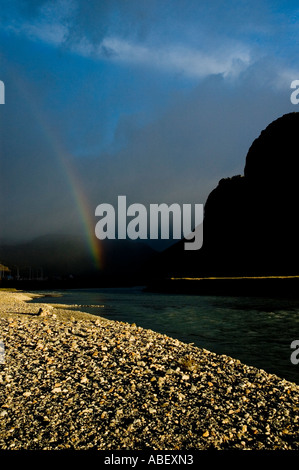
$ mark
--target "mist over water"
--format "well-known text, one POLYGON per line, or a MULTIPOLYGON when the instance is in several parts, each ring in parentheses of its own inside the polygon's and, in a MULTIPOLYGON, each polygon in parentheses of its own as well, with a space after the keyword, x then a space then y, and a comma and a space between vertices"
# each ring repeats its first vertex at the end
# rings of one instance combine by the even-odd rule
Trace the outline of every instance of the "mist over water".
POLYGON ((290 356, 293 351, 290 346, 293 340, 299 339, 299 300, 262 298, 178 295, 159 294, 143 292, 141 287, 136 288, 116 288, 56 291, 58 297, 47 297, 33 300, 33 302, 44 301, 51 304, 64 304, 71 305, 73 310, 77 309, 117 321, 127 322, 162 333, 187 343, 193 343, 198 347, 207 349, 218 354, 225 354, 240 360, 244 363, 263 369, 267 372, 276 374, 280 377, 299 384, 299 366, 291 363, 290 356))

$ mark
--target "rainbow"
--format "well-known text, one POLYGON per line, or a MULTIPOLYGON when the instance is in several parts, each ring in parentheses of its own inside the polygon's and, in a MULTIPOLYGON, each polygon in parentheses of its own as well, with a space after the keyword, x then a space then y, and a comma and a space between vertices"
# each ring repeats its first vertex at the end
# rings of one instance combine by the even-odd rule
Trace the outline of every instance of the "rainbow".
POLYGON ((37 123, 39 124, 41 131, 53 153, 62 171, 71 193, 81 221, 87 245, 90 252, 96 269, 100 269, 104 266, 100 241, 95 237, 95 225, 92 217, 90 208, 91 206, 86 195, 83 187, 72 165, 67 151, 62 146, 60 142, 52 130, 46 118, 39 107, 35 103, 34 95, 29 89, 29 85, 20 78, 20 74, 15 70, 11 70, 13 67, 5 61, 10 73, 11 82, 15 84, 16 88, 28 105, 37 123))
POLYGON ((100 242, 95 235, 95 227, 94 222, 91 216, 90 205, 79 179, 70 163, 69 159, 67 159, 64 152, 58 151, 56 146, 56 155, 58 158, 60 165, 64 172, 76 206, 78 210, 80 218, 84 231, 86 240, 88 245, 96 268, 101 270, 102 266, 102 256, 100 242))

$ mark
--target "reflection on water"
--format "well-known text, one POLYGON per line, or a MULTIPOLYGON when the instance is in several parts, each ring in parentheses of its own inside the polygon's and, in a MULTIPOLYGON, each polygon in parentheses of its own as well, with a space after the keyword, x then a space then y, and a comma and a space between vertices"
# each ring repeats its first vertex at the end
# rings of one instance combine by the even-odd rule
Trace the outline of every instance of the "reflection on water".
POLYGON ((59 303, 83 305, 85 311, 111 319, 130 323, 134 322, 139 326, 157 331, 220 354, 225 354, 239 359, 246 364, 258 367, 299 384, 299 367, 292 364, 289 357, 293 351, 290 347, 292 341, 299 338, 299 300, 238 297, 223 297, 157 294, 142 292, 141 288, 130 289, 126 288, 111 289, 70 290, 61 292, 63 297, 43 299, 50 304, 59 303), (101 305, 104 307, 93 307, 92 305, 101 305))

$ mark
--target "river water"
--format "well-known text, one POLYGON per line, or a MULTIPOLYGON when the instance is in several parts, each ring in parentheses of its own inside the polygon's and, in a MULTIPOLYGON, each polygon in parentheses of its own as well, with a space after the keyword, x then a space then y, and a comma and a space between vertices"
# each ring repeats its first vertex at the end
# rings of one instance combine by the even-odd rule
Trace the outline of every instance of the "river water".
MULTIPOLYGON (((209 350, 219 354, 225 354, 240 360, 248 365, 252 365, 291 381, 299 384, 299 365, 294 365, 291 361, 291 355, 294 351, 291 347, 292 340, 299 340, 299 299, 295 300, 246 297, 232 297, 160 294, 144 292, 141 287, 131 288, 84 289, 56 291, 57 297, 45 297, 43 301, 52 304, 62 304, 72 305, 72 309, 84 311, 113 320, 135 323, 139 326, 153 330, 209 350)), ((41 302, 40 298, 32 302, 41 302)))

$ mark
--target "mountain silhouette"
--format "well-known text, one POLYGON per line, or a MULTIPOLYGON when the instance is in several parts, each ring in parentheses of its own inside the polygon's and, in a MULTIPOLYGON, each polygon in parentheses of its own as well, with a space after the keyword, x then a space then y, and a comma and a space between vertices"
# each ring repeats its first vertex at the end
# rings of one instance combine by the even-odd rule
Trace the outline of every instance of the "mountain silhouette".
POLYGON ((299 113, 294 112, 282 116, 268 125, 254 141, 248 151, 243 175, 238 175, 220 180, 217 187, 209 194, 204 208, 203 245, 199 251, 184 251, 184 239, 166 250, 161 256, 159 262, 159 272, 166 276, 249 276, 290 275, 299 274, 299 256, 297 226, 299 196, 298 175, 298 159, 299 113))
POLYGON ((104 240, 100 242, 100 268, 96 267, 90 249, 85 240, 78 236, 68 235, 44 235, 27 242, 0 246, 0 259, 3 264, 9 266, 14 277, 18 275, 25 279, 35 279, 42 276, 46 278, 77 278, 87 281, 91 280, 100 281, 104 278, 110 279, 115 278, 120 279, 141 278, 143 273, 146 273, 146 263, 157 252, 144 243, 127 240, 104 240))

